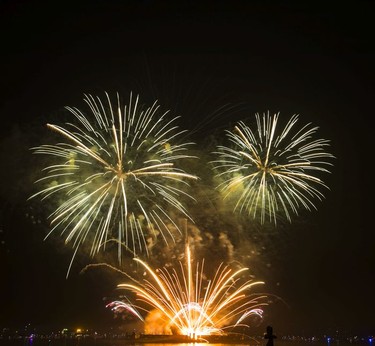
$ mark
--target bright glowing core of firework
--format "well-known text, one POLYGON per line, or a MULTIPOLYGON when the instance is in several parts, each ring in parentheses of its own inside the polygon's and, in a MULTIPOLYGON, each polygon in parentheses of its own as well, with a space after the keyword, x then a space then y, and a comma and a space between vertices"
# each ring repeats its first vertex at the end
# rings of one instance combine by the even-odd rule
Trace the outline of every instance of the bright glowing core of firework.
POLYGON ((253 287, 264 282, 250 280, 242 281, 241 276, 249 268, 243 268, 235 270, 221 264, 217 270, 212 280, 206 280, 203 272, 204 262, 196 264, 194 269, 189 246, 186 246, 186 264, 180 263, 180 270, 163 268, 154 271, 146 263, 139 259, 134 259, 142 265, 150 276, 151 280, 145 279, 142 285, 138 285, 126 283, 117 285, 118 287, 136 293, 137 301, 144 304, 133 304, 129 301, 114 301, 106 306, 118 312, 125 311, 130 313, 142 320, 141 310, 157 316, 156 329, 146 325, 146 332, 157 334, 175 334, 184 335, 194 339, 206 335, 223 335, 227 329, 239 326, 249 326, 243 322, 251 315, 262 317, 262 306, 267 305, 265 301, 266 296, 248 292, 253 287), (146 304, 150 309, 140 306, 146 304))

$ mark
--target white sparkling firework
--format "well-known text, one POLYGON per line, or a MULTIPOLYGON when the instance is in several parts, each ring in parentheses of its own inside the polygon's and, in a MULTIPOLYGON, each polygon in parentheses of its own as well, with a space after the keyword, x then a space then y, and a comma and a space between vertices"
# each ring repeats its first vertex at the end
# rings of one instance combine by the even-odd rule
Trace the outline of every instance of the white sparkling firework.
POLYGON ((74 257, 79 247, 85 242, 90 242, 92 257, 110 241, 115 240, 118 244, 118 256, 121 261, 121 249, 124 245, 131 253, 147 252, 150 238, 156 239, 160 235, 166 243, 181 231, 170 215, 170 211, 191 219, 182 201, 184 197, 193 198, 187 193, 188 181, 197 177, 177 167, 176 163, 183 159, 192 158, 186 152, 191 143, 179 143, 179 139, 185 131, 179 130, 176 124, 177 117, 166 119, 168 111, 162 114, 156 101, 150 108, 139 107, 139 96, 133 98, 131 93, 128 105, 122 105, 118 94, 114 103, 106 92, 104 100, 88 94, 84 99, 89 108, 86 114, 77 108, 65 107, 74 116, 76 121, 61 126, 48 124, 49 128, 61 135, 63 141, 56 144, 42 145, 32 149, 34 153, 46 155, 52 159, 52 163, 44 168, 45 176, 36 182, 42 186, 40 191, 29 198, 40 197, 58 205, 50 215, 52 228, 47 237, 58 230, 65 236, 66 243, 72 242, 75 249, 74 257))
POLYGON ((332 165, 329 160, 335 157, 324 149, 329 145, 329 141, 324 139, 313 139, 318 127, 312 127, 308 124, 297 130, 296 125, 299 116, 294 114, 280 132, 278 127, 279 113, 272 116, 268 113, 262 115, 256 114, 257 125, 255 130, 241 121, 236 125, 233 132, 227 130, 226 134, 230 144, 226 146, 218 146, 215 154, 217 158, 213 163, 217 178, 221 180, 217 187, 223 194, 224 198, 234 202, 234 210, 247 213, 251 217, 264 223, 267 218, 276 224, 278 215, 283 214, 290 222, 292 213, 297 215, 301 207, 309 210, 317 208, 314 203, 315 199, 321 200, 325 197, 318 187, 328 187, 315 173, 323 172, 329 173, 327 166, 332 165))
POLYGON ((248 293, 256 286, 265 283, 260 281, 244 280, 240 277, 249 269, 245 268, 235 270, 221 264, 218 268, 212 281, 205 279, 204 268, 204 262, 196 264, 195 269, 189 246, 186 246, 186 264, 180 263, 180 270, 163 268, 155 271, 140 259, 134 259, 142 265, 150 276, 150 280, 144 279, 144 285, 137 285, 129 283, 119 284, 118 288, 127 290, 136 294, 138 304, 130 304, 129 302, 115 301, 107 305, 115 311, 125 311, 134 315, 143 321, 139 311, 145 311, 149 314, 152 310, 159 312, 158 327, 164 326, 166 330, 177 330, 179 335, 185 335, 195 340, 202 336, 215 335, 224 335, 226 330, 239 326, 249 326, 243 322, 251 315, 256 315, 261 319, 263 314, 262 306, 267 305, 266 300, 267 296, 262 294, 248 293))

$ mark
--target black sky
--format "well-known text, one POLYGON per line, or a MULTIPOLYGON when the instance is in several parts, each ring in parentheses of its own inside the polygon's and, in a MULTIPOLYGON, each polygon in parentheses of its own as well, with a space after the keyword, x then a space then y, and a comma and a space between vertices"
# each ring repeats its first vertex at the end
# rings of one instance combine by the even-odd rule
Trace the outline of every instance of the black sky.
POLYGON ((301 226, 275 238, 272 251, 277 261, 272 263, 269 288, 286 300, 288 307, 277 307, 267 317, 277 329, 287 332, 319 332, 337 329, 358 333, 375 333, 373 290, 375 268, 373 222, 372 132, 374 89, 374 43, 372 35, 372 23, 375 7, 371 1, 359 1, 338 6, 305 2, 194 1, 169 2, 165 1, 84 1, 74 5, 61 1, 2 1, 0 9, 1 55, 0 97, 2 174, 1 201, 1 274, 2 278, 0 326, 63 324, 83 324, 95 326, 111 322, 111 314, 103 308, 102 297, 110 293, 114 283, 103 273, 81 275, 77 273, 66 281, 65 276, 70 254, 57 240, 46 242, 27 214, 25 186, 31 179, 25 176, 25 169, 33 169, 31 159, 24 161, 30 145, 35 145, 37 132, 53 114, 64 106, 80 104, 83 93, 109 91, 139 92, 147 99, 158 98, 174 111, 190 115, 189 122, 193 122, 224 104, 245 102, 251 114, 268 110, 287 115, 299 113, 303 119, 320 127, 320 136, 331 140, 332 152, 337 158, 327 182, 330 188, 326 198, 301 226))

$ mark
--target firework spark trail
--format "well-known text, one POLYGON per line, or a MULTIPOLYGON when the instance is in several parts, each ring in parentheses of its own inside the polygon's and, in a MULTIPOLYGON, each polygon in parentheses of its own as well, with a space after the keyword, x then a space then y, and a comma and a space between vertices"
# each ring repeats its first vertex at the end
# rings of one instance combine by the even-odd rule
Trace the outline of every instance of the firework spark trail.
POLYGON ((122 301, 114 301, 106 305, 107 308, 111 308, 112 311, 116 312, 125 310, 129 312, 140 319, 141 321, 145 321, 144 320, 142 316, 138 311, 131 303, 127 303, 122 301))
POLYGON ((192 268, 193 262, 188 244, 186 250, 186 264, 180 263, 180 273, 176 269, 168 270, 164 268, 155 271, 141 259, 134 259, 143 266, 151 277, 150 281, 145 279, 143 285, 136 285, 128 283, 119 284, 118 288, 127 290, 136 294, 139 305, 125 303, 123 307, 121 301, 115 301, 107 305, 113 309, 123 309, 132 313, 139 318, 139 309, 150 312, 153 308, 160 312, 163 317, 165 323, 168 327, 177 329, 179 334, 189 336, 192 340, 204 335, 223 334, 225 329, 240 325, 244 319, 251 315, 257 315, 261 317, 263 312, 261 307, 268 304, 264 301, 267 297, 261 294, 246 294, 250 289, 264 282, 247 280, 241 283, 241 275, 249 268, 244 268, 234 271, 228 266, 220 265, 212 280, 204 280, 204 262, 196 264, 195 273, 192 268), (150 307, 150 311, 139 306, 143 303, 150 307))
POLYGON ((85 242, 91 242, 91 256, 93 256, 110 241, 118 241, 118 257, 121 262, 121 250, 123 246, 134 254, 148 250, 147 238, 160 236, 167 242, 181 231, 170 215, 170 209, 192 220, 182 202, 183 197, 193 198, 185 189, 189 186, 188 181, 198 178, 175 166, 179 160, 193 158, 185 152, 193 143, 179 143, 178 138, 187 131, 180 131, 175 124, 178 117, 166 120, 167 112, 161 114, 157 102, 147 109, 140 107, 138 95, 134 100, 131 93, 128 105, 122 106, 119 94, 113 104, 107 92, 103 102, 98 96, 86 95, 84 99, 90 109, 86 115, 79 108, 65 107, 78 121, 74 123, 67 123, 63 126, 48 124, 49 128, 61 135, 66 142, 39 146, 32 149, 34 153, 49 156, 54 162, 42 170, 46 175, 35 183, 42 184, 42 189, 29 198, 41 197, 42 201, 52 197, 62 200, 49 217, 53 226, 48 236, 59 229, 67 242, 72 242, 76 251, 85 242))
POLYGON ((323 200, 324 194, 317 188, 320 186, 328 188, 326 184, 313 173, 322 172, 329 173, 326 165, 332 165, 328 160, 335 157, 324 150, 329 145, 329 141, 324 139, 312 139, 319 127, 311 127, 309 123, 300 129, 293 132, 298 119, 298 115, 292 116, 279 135, 277 134, 279 113, 270 116, 269 112, 261 116, 256 114, 257 127, 255 132, 241 120, 232 132, 227 130, 226 134, 230 144, 226 146, 218 146, 216 151, 217 159, 212 161, 217 178, 222 180, 216 187, 223 193, 225 199, 231 199, 235 201, 234 211, 246 212, 255 219, 260 215, 260 222, 264 223, 267 215, 276 224, 277 217, 282 211, 290 222, 292 213, 298 215, 298 210, 302 207, 308 210, 316 209, 313 199, 323 200))

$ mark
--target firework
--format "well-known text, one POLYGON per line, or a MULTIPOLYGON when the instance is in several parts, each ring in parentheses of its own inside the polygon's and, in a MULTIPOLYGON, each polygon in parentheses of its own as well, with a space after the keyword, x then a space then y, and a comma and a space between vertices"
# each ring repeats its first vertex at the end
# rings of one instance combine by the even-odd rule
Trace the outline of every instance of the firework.
POLYGON ((335 157, 325 150, 329 143, 326 139, 313 139, 318 127, 312 127, 308 124, 297 130, 298 115, 293 115, 282 130, 278 132, 279 113, 272 116, 268 113, 262 116, 256 114, 257 127, 254 131, 242 121, 238 122, 233 132, 226 130, 226 136, 230 143, 228 146, 218 146, 216 151, 217 159, 212 162, 217 176, 220 181, 216 187, 222 192, 225 199, 234 201, 234 211, 247 212, 249 216, 255 219, 259 218, 262 224, 267 217, 276 224, 277 216, 283 213, 290 222, 292 213, 298 215, 299 208, 304 208, 310 211, 312 208, 316 209, 315 200, 321 200, 325 197, 318 187, 328 187, 316 174, 320 172, 329 172, 326 167, 330 165, 329 159, 335 157))
POLYGON ((114 310, 124 310, 133 314, 141 319, 139 310, 149 313, 155 312, 158 317, 158 330, 162 325, 164 333, 170 331, 195 339, 205 335, 223 335, 226 329, 238 326, 249 326, 244 324, 244 320, 251 315, 262 317, 262 306, 266 305, 265 300, 267 296, 248 292, 255 286, 264 283, 260 281, 244 280, 240 277, 249 269, 245 268, 234 270, 222 263, 218 268, 212 280, 205 279, 204 268, 204 262, 195 264, 195 271, 189 246, 186 246, 186 260, 185 265, 180 261, 180 270, 163 268, 154 271, 144 262, 136 257, 135 261, 141 264, 150 276, 150 280, 145 279, 142 285, 126 283, 118 285, 118 288, 127 290, 136 294, 138 305, 120 301, 115 301, 107 305, 114 310), (141 307, 142 303, 148 307, 141 307))
POLYGON ((161 113, 157 101, 149 108, 139 106, 139 96, 133 98, 131 93, 128 105, 123 105, 118 94, 114 103, 106 92, 104 100, 88 94, 83 98, 89 108, 86 113, 76 108, 65 107, 74 117, 74 121, 63 126, 48 124, 49 128, 61 135, 63 141, 56 144, 42 145, 32 149, 34 153, 45 155, 51 159, 51 163, 44 169, 45 176, 36 182, 43 187, 30 198, 40 197, 57 204, 50 216, 52 228, 47 237, 58 229, 65 238, 65 243, 72 242, 76 252, 85 241, 91 244, 90 253, 93 256, 111 240, 118 242, 118 254, 120 261, 122 246, 133 253, 148 251, 150 238, 157 238, 159 234, 166 242, 182 231, 173 219, 176 214, 191 219, 183 203, 184 197, 193 198, 185 191, 189 181, 197 177, 177 167, 176 163, 192 157, 187 154, 187 150, 192 143, 187 142, 179 143, 181 136, 185 131, 179 130, 176 124, 177 117, 167 119, 167 112, 161 113), (170 217, 171 209, 174 214, 170 217))

